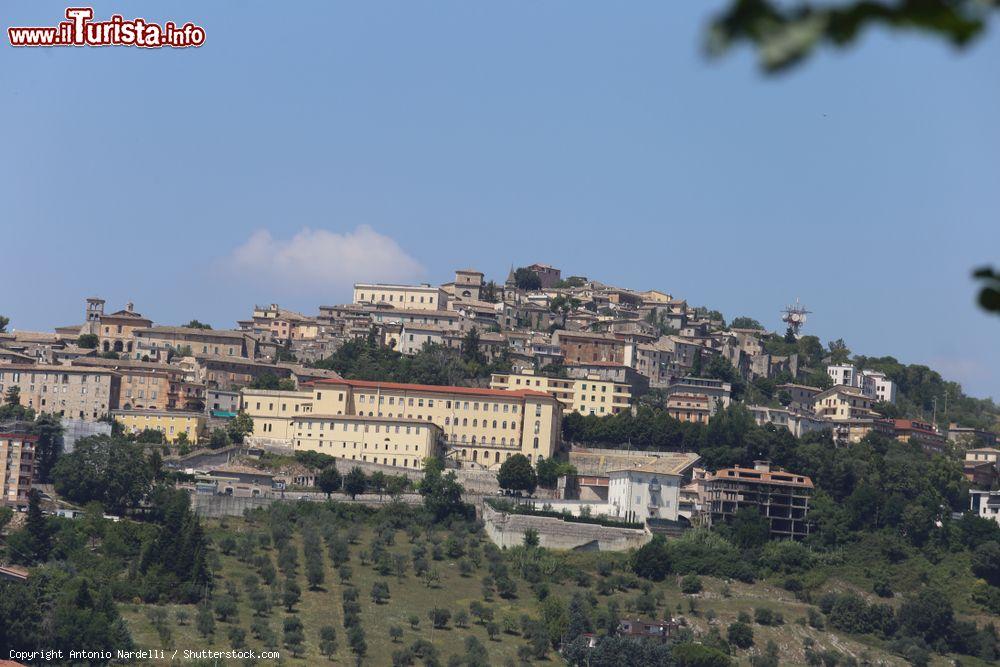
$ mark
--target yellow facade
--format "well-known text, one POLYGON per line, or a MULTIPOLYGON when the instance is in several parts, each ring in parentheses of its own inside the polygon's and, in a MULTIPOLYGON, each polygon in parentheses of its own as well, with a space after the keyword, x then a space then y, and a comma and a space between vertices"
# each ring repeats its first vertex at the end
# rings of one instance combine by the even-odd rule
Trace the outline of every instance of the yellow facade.
POLYGON ((447 310, 448 294, 439 287, 432 287, 428 285, 417 286, 359 283, 354 286, 353 302, 357 304, 376 304, 389 305, 397 308, 415 310, 447 310))
POLYGON ((514 391, 525 389, 545 392, 558 399, 563 406, 563 413, 577 412, 584 415, 604 416, 630 410, 631 390, 630 385, 601 379, 597 376, 589 376, 585 379, 563 378, 553 378, 537 375, 530 371, 513 374, 494 374, 491 379, 491 389, 514 391))
POLYGON ((252 418, 254 426, 253 436, 262 440, 292 441, 292 419, 301 415, 312 413, 313 392, 291 391, 263 390, 245 388, 241 392, 241 409, 252 418))
POLYGON ((312 414, 293 418, 290 423, 293 448, 297 451, 314 451, 347 460, 418 469, 422 467, 425 459, 438 453, 442 435, 441 429, 434 424, 425 421, 358 416, 312 414))
POLYGON ((838 421, 872 417, 874 413, 872 409, 874 401, 861 393, 860 389, 843 386, 835 386, 816 395, 813 400, 813 408, 815 413, 822 418, 838 421))
POLYGON ((448 456, 480 467, 495 468, 514 453, 521 453, 534 461, 540 456, 549 458, 556 452, 560 443, 562 405, 549 394, 525 389, 517 391, 328 379, 316 381, 309 390, 298 392, 261 392, 244 389, 242 393, 242 407, 254 420, 254 437, 269 440, 282 440, 291 444, 296 432, 291 421, 304 414, 331 416, 354 416, 427 422, 440 428, 448 456), (269 400, 259 394, 283 394, 287 399, 281 411, 279 399, 269 400))
POLYGON ((205 427, 206 419, 204 414, 188 412, 137 410, 119 410, 112 413, 114 418, 124 425, 126 432, 139 433, 146 429, 158 430, 163 434, 166 441, 174 444, 181 433, 186 433, 188 442, 197 444, 201 434, 205 427))

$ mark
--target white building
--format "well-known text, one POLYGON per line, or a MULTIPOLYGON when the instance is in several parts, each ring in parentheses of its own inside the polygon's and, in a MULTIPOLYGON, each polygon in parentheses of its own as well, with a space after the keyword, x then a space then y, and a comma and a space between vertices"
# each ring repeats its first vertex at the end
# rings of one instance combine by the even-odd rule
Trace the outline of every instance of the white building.
POLYGON ((665 519, 677 522, 680 502, 680 490, 683 478, 701 458, 695 453, 673 453, 636 467, 611 471, 608 492, 609 515, 633 522, 643 522, 649 519, 665 519))
POLYGON ((982 518, 991 520, 1000 523, 1000 490, 989 491, 983 490, 970 490, 970 509, 982 518))
POLYGON ((827 372, 834 384, 859 388, 865 396, 879 402, 894 403, 896 398, 896 388, 893 382, 883 373, 872 370, 859 370, 852 364, 840 364, 827 366, 827 372))
POLYGON ((388 305, 396 308, 414 310, 446 310, 448 303, 448 294, 441 288, 425 284, 417 286, 390 284, 356 283, 354 287, 353 304, 373 304, 388 305))
POLYGON ((827 421, 819 418, 810 412, 806 412, 799 410, 783 408, 772 408, 767 406, 749 405, 748 409, 758 425, 772 424, 777 427, 786 427, 794 436, 799 437, 809 432, 831 428, 831 424, 827 421))

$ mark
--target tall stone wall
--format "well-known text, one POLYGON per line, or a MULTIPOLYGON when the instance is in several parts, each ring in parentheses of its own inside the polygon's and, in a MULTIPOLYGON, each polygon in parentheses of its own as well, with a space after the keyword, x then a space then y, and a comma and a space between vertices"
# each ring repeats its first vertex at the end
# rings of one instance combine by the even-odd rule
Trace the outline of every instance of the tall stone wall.
POLYGON ((231 516, 242 516, 246 511, 266 507, 277 500, 272 497, 246 497, 192 493, 191 498, 191 506, 194 513, 201 517, 216 518, 231 516))
POLYGON ((651 534, 644 530, 601 526, 596 524, 568 522, 555 518, 503 513, 499 512, 484 504, 482 511, 486 533, 494 543, 502 548, 522 545, 525 532, 530 528, 538 532, 540 547, 561 550, 577 550, 622 551, 641 546, 651 539, 651 534))

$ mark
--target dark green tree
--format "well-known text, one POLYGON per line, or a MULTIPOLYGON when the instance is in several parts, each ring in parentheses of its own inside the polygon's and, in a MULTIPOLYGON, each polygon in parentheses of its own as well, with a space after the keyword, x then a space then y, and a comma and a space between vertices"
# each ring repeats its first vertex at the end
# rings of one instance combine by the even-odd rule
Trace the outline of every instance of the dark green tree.
POLYGON ((51 472, 56 491, 70 501, 82 504, 97 500, 108 510, 118 512, 136 506, 149 491, 152 475, 141 447, 121 439, 103 435, 86 437, 77 442, 73 452, 60 457, 51 472))
POLYGON ((541 289, 542 285, 540 277, 533 271, 525 267, 517 268, 514 274, 514 278, 515 286, 519 289, 530 291, 541 289))
POLYGON ((479 331, 477 327, 473 326, 465 335, 462 341, 461 349, 463 359, 469 362, 483 362, 483 357, 479 348, 481 339, 479 331))
POLYGON ((748 648, 753 645, 754 641, 752 627, 747 623, 740 620, 729 625, 727 631, 727 639, 729 643, 739 648, 744 649, 748 648))
POLYGON ((663 536, 657 535, 650 541, 637 550, 633 556, 631 564, 633 572, 641 577, 655 581, 662 581, 671 571, 671 560, 666 540, 663 536))
POLYGON ((246 412, 240 410, 237 415, 226 424, 226 432, 231 442, 239 444, 243 443, 245 437, 253 432, 254 425, 253 420, 246 412))
POLYGON ((762 547, 768 541, 770 530, 769 521, 754 507, 743 507, 733 516, 730 527, 731 541, 742 549, 749 549, 762 547))
POLYGON ((343 479, 343 486, 345 493, 351 496, 352 500, 359 494, 363 493, 366 489, 368 481, 366 475, 359 467, 354 466, 343 479))
POLYGON ((226 429, 221 428, 217 428, 213 429, 209 441, 209 447, 212 449, 220 449, 229 446, 231 442, 229 435, 226 429))
POLYGON ((11 385, 8 389, 5 395, 5 404, 9 406, 20 406, 20 388, 15 385, 11 385))
POLYGON ((61 421, 58 417, 44 412, 36 420, 32 426, 32 433, 38 436, 38 440, 35 446, 36 471, 38 476, 38 481, 42 483, 50 483, 53 468, 62 453, 63 445, 63 429, 61 421))
POLYGON ((97 349, 100 340, 96 334, 81 334, 77 340, 77 345, 82 348, 89 349, 97 349))
POLYGON ((522 454, 515 454, 503 462, 497 475, 498 483, 502 489, 525 492, 529 495, 533 493, 537 486, 537 477, 535 471, 527 457, 522 454))
POLYGON ((323 469, 316 478, 316 484, 318 488, 327 495, 328 500, 332 493, 340 489, 343 482, 342 477, 334 464, 323 469))
POLYGON ((976 576, 986 580, 991 586, 1000 586, 1000 544, 996 541, 989 541, 978 545, 973 551, 971 557, 971 569, 976 576))
POLYGON ((52 528, 43 513, 41 506, 41 493, 36 489, 31 489, 28 494, 29 503, 25 526, 21 532, 24 538, 14 540, 10 550, 12 558, 16 562, 32 565, 43 563, 47 560, 52 550, 52 528))
POLYGON ((424 507, 437 523, 453 516, 462 517, 468 517, 472 508, 461 500, 464 491, 453 470, 444 475, 443 464, 438 458, 430 458, 425 462, 424 471, 424 476, 419 485, 418 490, 423 497, 424 507))
POLYGON ((745 316, 738 316, 732 320, 729 327, 736 329, 754 329, 763 330, 764 327, 755 319, 745 316))

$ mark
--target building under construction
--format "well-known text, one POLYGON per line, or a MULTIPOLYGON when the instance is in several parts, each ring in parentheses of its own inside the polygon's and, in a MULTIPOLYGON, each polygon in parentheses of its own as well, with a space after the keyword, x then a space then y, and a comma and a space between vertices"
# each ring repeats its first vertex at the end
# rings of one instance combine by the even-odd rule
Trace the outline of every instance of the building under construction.
POLYGON ((742 508, 753 507, 769 521, 771 538, 801 539, 810 533, 808 522, 809 500, 813 490, 813 482, 809 477, 777 469, 772 470, 768 461, 755 461, 753 468, 736 467, 723 469, 707 474, 701 482, 703 519, 710 525, 720 521, 728 521, 742 508))

